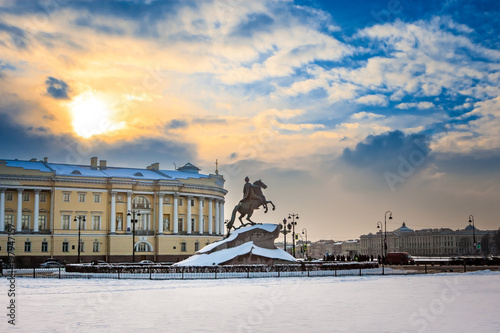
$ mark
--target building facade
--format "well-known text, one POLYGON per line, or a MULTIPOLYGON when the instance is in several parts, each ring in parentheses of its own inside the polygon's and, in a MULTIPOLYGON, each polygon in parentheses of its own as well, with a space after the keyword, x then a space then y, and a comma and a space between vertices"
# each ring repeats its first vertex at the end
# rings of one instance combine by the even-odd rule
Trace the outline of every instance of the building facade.
POLYGON ((217 172, 208 175, 200 174, 200 169, 189 163, 175 170, 161 170, 157 162, 143 169, 108 167, 106 161, 92 157, 89 165, 74 165, 49 163, 47 159, 26 161, 12 160, 0 160, 0 258, 6 260, 7 252, 8 231, 12 231, 10 236, 15 242, 15 256, 17 266, 36 266, 48 257, 60 258, 69 263, 80 261, 104 260, 110 262, 127 262, 147 259, 159 262, 175 262, 188 257, 207 244, 220 239, 225 232, 224 221, 224 177, 217 172))
MULTIPOLYGON (((443 256, 448 257, 452 256, 469 255, 497 254, 498 252, 494 240, 495 231, 479 230, 471 225, 466 226, 464 229, 454 230, 447 228, 441 228, 414 230, 410 228, 403 222, 402 226, 396 230, 387 232, 387 252, 407 252, 411 255, 418 256, 443 256)), ((361 248, 361 254, 379 256, 384 254, 383 246, 385 239, 385 233, 381 231, 375 234, 362 235, 360 238, 361 248)))

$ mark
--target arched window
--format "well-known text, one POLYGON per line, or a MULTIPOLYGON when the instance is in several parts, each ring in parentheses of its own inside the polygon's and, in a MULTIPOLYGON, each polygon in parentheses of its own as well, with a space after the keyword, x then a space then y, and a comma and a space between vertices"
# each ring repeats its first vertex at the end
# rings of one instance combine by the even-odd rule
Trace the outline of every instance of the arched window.
POLYGON ((148 198, 144 196, 140 195, 138 196, 136 196, 132 201, 133 208, 135 209, 139 208, 148 209, 150 208, 150 202, 148 198))
POLYGON ((151 244, 147 242, 141 241, 142 242, 138 242, 135 246, 136 250, 136 252, 152 252, 153 250, 153 249, 151 244))

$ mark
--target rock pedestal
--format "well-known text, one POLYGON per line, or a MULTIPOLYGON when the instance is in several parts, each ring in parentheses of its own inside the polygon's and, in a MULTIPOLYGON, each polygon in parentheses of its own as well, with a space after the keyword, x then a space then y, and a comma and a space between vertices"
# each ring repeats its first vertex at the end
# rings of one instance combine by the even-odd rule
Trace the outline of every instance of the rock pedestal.
POLYGON ((258 224, 241 228, 234 231, 226 238, 208 245, 187 259, 175 264, 175 266, 202 266, 225 265, 240 265, 263 264, 270 265, 275 264, 295 262, 295 258, 281 249, 276 248, 274 241, 280 235, 279 225, 273 224, 258 224))

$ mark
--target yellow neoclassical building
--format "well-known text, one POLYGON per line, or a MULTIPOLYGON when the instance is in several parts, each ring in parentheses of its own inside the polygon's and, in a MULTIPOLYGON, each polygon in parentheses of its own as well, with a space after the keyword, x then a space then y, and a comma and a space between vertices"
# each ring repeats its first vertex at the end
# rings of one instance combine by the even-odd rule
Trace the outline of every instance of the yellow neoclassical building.
POLYGON ((18 267, 34 267, 49 257, 62 259, 69 263, 77 262, 79 257, 82 262, 101 260, 112 262, 127 262, 148 259, 157 262, 173 262, 186 258, 202 247, 221 238, 224 233, 224 197, 227 192, 224 188, 224 177, 218 173, 206 175, 200 173, 200 169, 189 163, 175 170, 162 170, 157 162, 143 169, 106 166, 106 161, 93 157, 88 165, 76 165, 49 163, 47 159, 26 161, 16 160, 0 160, 0 259, 7 260, 8 229, 13 230, 11 236, 15 241, 15 260, 18 267))

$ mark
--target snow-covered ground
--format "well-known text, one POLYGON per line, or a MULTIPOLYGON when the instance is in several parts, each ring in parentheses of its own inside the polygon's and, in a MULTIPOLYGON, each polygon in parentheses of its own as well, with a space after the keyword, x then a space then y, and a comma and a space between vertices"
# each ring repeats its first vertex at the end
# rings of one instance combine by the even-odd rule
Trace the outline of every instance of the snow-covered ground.
POLYGON ((27 332, 132 332, 136 331, 175 332, 500 332, 500 326, 500 272, 449 273, 431 275, 270 278, 209 280, 170 280, 166 281, 87 279, 43 279, 17 278, 15 282, 16 326, 8 325, 7 308, 11 299, 7 294, 10 284, 7 278, 0 278, 0 303, 1 313, 0 332, 12 331, 27 332))

